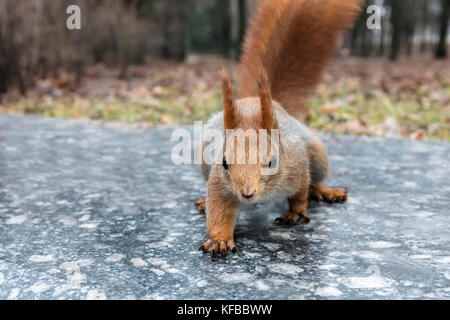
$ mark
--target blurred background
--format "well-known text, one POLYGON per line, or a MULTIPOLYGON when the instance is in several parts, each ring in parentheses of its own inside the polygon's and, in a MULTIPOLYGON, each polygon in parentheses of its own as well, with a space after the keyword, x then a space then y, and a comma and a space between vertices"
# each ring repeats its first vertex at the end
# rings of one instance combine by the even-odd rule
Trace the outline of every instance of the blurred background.
MULTIPOLYGON (((259 0, 0 0, 0 112, 39 114, 49 116, 121 121, 150 126, 162 124, 191 123, 195 120, 203 120, 221 108, 217 70, 224 65, 235 75, 240 53, 240 45, 250 18, 259 0), (67 7, 75 3, 81 7, 81 30, 70 30, 66 27, 67 7)), ((450 5, 450 0, 366 0, 366 6, 375 4, 381 7, 381 30, 369 30, 365 24, 370 15, 363 10, 353 29, 346 34, 336 58, 311 101, 311 111, 306 120, 312 128, 325 132, 371 135, 450 141, 450 62, 448 58, 450 5)))

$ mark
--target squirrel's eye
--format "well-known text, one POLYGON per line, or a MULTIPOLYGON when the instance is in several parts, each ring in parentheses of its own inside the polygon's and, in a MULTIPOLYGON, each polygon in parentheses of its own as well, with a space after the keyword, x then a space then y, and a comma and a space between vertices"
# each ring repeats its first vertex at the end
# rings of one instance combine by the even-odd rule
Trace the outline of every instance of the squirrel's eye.
POLYGON ((274 168, 272 167, 276 165, 276 157, 274 156, 272 156, 269 162, 269 168, 274 168))
POLYGON ((229 167, 226 161, 226 159, 224 156, 223 161, 223 166, 227 171, 229 168, 229 167))

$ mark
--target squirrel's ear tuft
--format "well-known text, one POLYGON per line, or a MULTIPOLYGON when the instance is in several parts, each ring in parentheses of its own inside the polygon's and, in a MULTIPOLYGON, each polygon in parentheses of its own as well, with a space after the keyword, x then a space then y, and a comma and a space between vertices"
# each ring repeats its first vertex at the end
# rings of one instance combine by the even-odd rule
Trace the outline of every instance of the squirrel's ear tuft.
POLYGON ((261 124, 263 129, 270 131, 273 125, 272 108, 272 100, 271 96, 270 85, 267 73, 262 66, 259 68, 258 83, 259 92, 261 107, 261 124))
POLYGON ((220 72, 222 83, 222 90, 224 110, 224 125, 225 129, 233 129, 235 124, 234 117, 234 106, 232 88, 230 77, 223 67, 220 72))

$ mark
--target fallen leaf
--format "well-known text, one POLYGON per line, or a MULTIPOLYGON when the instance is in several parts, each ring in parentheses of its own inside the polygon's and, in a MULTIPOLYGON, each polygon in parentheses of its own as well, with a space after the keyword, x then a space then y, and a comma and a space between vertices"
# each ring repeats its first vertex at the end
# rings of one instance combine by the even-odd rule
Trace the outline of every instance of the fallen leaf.
POLYGON ((415 132, 410 135, 410 138, 414 140, 423 140, 423 139, 425 136, 425 131, 420 129, 421 130, 419 130, 415 132))
POLYGON ((361 134, 365 132, 366 132, 366 127, 361 124, 358 120, 351 120, 344 123, 339 124, 337 127, 338 130, 344 132, 344 133, 355 134, 361 134))
POLYGON ((323 115, 329 115, 335 112, 339 109, 339 106, 334 104, 330 105, 321 106, 320 111, 323 115))

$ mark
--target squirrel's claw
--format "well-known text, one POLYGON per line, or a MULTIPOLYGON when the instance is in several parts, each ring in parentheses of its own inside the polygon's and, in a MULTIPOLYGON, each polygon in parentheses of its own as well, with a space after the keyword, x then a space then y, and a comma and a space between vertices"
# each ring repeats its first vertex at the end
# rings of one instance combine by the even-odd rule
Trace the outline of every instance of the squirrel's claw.
POLYGON ((284 220, 280 217, 279 217, 274 220, 275 222, 280 224, 284 223, 284 220))
POLYGON ((204 253, 208 252, 208 251, 210 247, 212 242, 211 240, 209 240, 205 241, 199 248, 199 252, 201 249, 204 253))
POLYGON ((310 222, 310 218, 307 216, 306 212, 300 214, 291 212, 287 212, 287 213, 280 217, 275 219, 275 222, 281 224, 290 226, 294 226, 299 222, 302 217, 306 223, 310 222))
POLYGON ((199 250, 203 251, 205 253, 210 253, 213 258, 217 255, 225 256, 230 252, 234 253, 238 251, 235 244, 233 240, 226 241, 222 240, 214 240, 208 239, 200 246, 199 250))
POLYGON ((226 254, 228 249, 226 243, 223 241, 221 241, 220 244, 219 249, 220 247, 220 252, 223 256, 224 255, 226 254))
POLYGON ((228 241, 227 245, 230 250, 232 253, 236 253, 237 252, 237 248, 233 240, 229 240, 231 241, 228 241))

